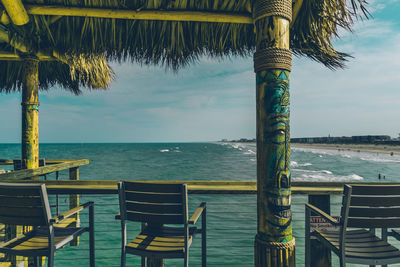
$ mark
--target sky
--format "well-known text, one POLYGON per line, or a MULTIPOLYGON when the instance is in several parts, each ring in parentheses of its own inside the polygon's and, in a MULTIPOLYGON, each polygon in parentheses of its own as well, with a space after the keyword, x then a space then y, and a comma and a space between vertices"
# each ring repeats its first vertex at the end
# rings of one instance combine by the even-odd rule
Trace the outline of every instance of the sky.
MULTIPOLYGON (((204 57, 198 62, 175 73, 162 67, 149 67, 128 63, 119 64, 111 63, 117 77, 108 91, 84 91, 83 95, 77 96, 58 88, 45 92, 41 92, 39 97, 40 105, 40 142, 71 142, 75 143, 98 142, 191 142, 214 141, 222 139, 255 138, 256 132, 255 79, 252 57, 217 60, 204 57)), ((334 42, 336 49, 351 54, 354 58, 349 61, 346 69, 333 71, 312 60, 294 57, 290 79, 291 105, 291 137, 373 135, 388 135, 398 138, 400 130, 400 0, 369 0, 372 19, 355 23, 353 33, 343 32, 341 39, 334 42)), ((19 143, 21 139, 21 97, 19 93, 0 94, 0 143, 19 143)))

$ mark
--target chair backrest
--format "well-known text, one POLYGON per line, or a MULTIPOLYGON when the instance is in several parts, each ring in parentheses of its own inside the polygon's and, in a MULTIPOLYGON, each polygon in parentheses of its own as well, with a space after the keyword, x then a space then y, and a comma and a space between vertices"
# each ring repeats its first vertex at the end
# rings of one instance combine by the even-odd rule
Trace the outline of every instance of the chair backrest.
POLYGON ((400 185, 345 185, 342 211, 343 227, 360 228, 395 228, 400 227, 400 185))
POLYGON ((152 224, 186 224, 188 220, 187 203, 187 188, 186 184, 168 184, 160 183, 130 182, 124 181, 119 183, 119 194, 120 198, 121 214, 124 220, 127 220, 152 224))
POLYGON ((37 184, 2 183, 0 183, 0 223, 6 224, 17 225, 44 226, 48 225, 51 218, 51 214, 45 185, 37 184))

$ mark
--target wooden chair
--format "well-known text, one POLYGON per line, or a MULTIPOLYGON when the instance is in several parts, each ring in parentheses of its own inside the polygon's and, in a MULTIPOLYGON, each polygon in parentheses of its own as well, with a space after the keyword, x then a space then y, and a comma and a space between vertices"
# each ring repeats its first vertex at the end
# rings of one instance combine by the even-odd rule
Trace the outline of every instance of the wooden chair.
POLYGON ((346 263, 353 263, 373 266, 400 263, 400 251, 396 248, 387 242, 387 228, 395 228, 400 227, 400 186, 396 185, 344 185, 344 191, 341 212, 341 220, 337 221, 329 215, 312 205, 306 203, 306 245, 306 266, 310 267, 310 238, 315 237, 324 245, 332 250, 339 258, 341 267, 346 266, 346 263), (310 233, 310 218, 312 212, 322 217, 336 228, 316 229, 310 233), (375 236, 375 228, 382 228, 382 238, 375 236))
POLYGON ((0 244, 0 253, 30 257, 34 257, 34 266, 38 266, 40 257, 44 256, 48 257, 48 266, 54 266, 54 255, 56 250, 62 247, 80 235, 85 232, 89 232, 90 244, 90 266, 95 267, 94 250, 94 215, 93 202, 89 202, 68 211, 52 219, 46 188, 44 184, 30 184, 0 183, 0 223, 15 225, 23 225, 34 226, 32 230, 2 244, 0 244), (89 206, 89 227, 58 227, 62 224, 62 220, 80 211, 89 206))
POLYGON ((121 266, 125 266, 126 258, 126 253, 142 256, 142 267, 144 267, 146 257, 165 258, 184 258, 184 266, 188 267, 188 261, 189 249, 195 234, 201 233, 202 237, 202 267, 206 267, 206 203, 204 202, 198 207, 192 217, 188 220, 187 189, 186 184, 161 184, 138 182, 127 182, 126 181, 118 183, 120 206, 120 215, 122 230, 122 243, 121 266), (142 222, 141 232, 131 241, 127 244, 127 238, 126 221, 142 222), (202 220, 201 230, 188 224, 195 225, 201 214, 202 220), (181 226, 166 226, 169 224, 178 224, 181 226))

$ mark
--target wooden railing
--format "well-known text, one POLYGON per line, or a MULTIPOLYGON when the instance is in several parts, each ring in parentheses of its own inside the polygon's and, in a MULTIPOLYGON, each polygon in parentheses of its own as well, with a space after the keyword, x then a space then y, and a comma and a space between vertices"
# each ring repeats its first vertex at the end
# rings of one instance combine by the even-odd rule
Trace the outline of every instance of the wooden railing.
MULTIPOLYGON (((79 181, 79 167, 90 163, 88 159, 82 159, 70 160, 64 159, 66 160, 46 160, 46 165, 33 169, 24 169, 5 172, 0 174, 0 182, 30 182, 28 183, 36 182, 43 183, 43 180, 36 180, 35 177, 42 176, 46 177, 49 174, 56 173, 56 179, 58 181, 59 171, 69 170, 69 179, 72 181, 79 181)), ((21 227, 0 225, 0 242, 5 239, 10 239, 23 232, 23 228, 21 227)), ((79 206, 79 195, 75 193, 69 196, 69 208, 71 209, 79 206)), ((65 226, 78 226, 79 222, 79 213, 78 213, 69 218, 68 223, 65 223, 65 226)), ((22 260, 27 262, 27 259, 23 259, 20 257, 8 257, 7 261, 13 266, 15 266, 17 262, 22 260)), ((0 165, 12 165, 16 166, 15 161, 21 161, 19 160, 0 160, 0 165)), ((59 207, 58 194, 56 197, 56 213, 59 214, 59 207)), ((77 246, 79 243, 79 239, 70 242, 72 246, 77 246)))
MULTIPOLYGON (((65 195, 69 196, 69 209, 79 204, 79 194, 86 195, 87 199, 92 195, 113 195, 117 199, 117 180, 79 180, 79 166, 88 164, 89 160, 55 160, 51 161, 47 160, 48 165, 30 170, 22 170, 0 174, 0 182, 45 183, 49 194, 58 195, 65 195), (47 174, 69 169, 69 180, 51 180, 41 181, 23 180, 30 177, 47 174)), ((154 182, 169 183, 187 183, 190 195, 212 195, 225 194, 254 195, 257 191, 257 186, 256 181, 214 181, 196 180, 164 181, 144 181, 150 183, 154 182)), ((308 202, 319 207, 325 211, 330 213, 331 201, 331 195, 337 195, 342 194, 343 182, 292 182, 292 193, 295 195, 308 195, 308 202)), ((330 253, 321 248, 318 243, 313 243, 313 260, 321 266, 331 266, 330 253)), ((2 161, 0 164, 12 164, 12 161, 2 161)), ((295 212, 299 213, 299 206, 295 212)), ((114 207, 117 213, 118 206, 114 207)), ((114 218, 111 213, 109 218, 114 218)), ((251 239, 255 236, 247 236, 251 239)), ((373 185, 379 183, 369 183, 373 185)), ((78 218, 76 218, 75 223, 77 222, 78 218)))

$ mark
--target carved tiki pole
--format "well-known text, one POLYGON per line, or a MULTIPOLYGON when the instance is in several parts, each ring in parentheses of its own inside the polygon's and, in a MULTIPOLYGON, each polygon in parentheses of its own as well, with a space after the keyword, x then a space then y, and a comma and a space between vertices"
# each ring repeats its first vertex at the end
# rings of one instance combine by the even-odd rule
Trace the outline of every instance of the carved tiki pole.
POLYGON ((289 75, 291 68, 292 53, 289 48, 289 27, 292 15, 292 0, 256 0, 253 10, 256 34, 256 51, 254 55, 254 67, 256 74, 257 135, 257 181, 258 191, 257 195, 258 231, 255 240, 255 267, 262 267, 267 266, 274 267, 290 267, 295 266, 295 240, 292 235, 291 197, 290 150, 289 117, 289 75))
POLYGON ((22 168, 30 169, 39 167, 39 112, 38 89, 38 70, 39 60, 34 57, 26 57, 23 62, 22 85, 23 83, 22 92, 22 136, 21 144, 22 146, 22 168))

